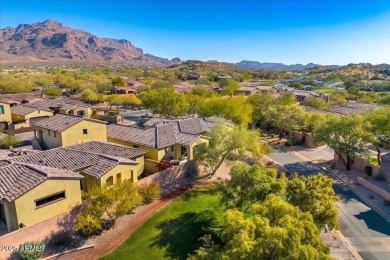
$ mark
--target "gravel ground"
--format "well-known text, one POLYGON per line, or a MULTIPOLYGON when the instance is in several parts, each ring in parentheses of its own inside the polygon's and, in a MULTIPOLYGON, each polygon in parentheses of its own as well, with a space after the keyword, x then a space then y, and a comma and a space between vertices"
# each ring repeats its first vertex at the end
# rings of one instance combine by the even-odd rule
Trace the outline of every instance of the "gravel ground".
POLYGON ((332 231, 327 232, 323 232, 321 233, 321 237, 324 243, 330 246, 331 252, 332 257, 342 260, 351 260, 362 259, 355 257, 355 256, 347 245, 343 236, 339 231, 332 230, 332 231))

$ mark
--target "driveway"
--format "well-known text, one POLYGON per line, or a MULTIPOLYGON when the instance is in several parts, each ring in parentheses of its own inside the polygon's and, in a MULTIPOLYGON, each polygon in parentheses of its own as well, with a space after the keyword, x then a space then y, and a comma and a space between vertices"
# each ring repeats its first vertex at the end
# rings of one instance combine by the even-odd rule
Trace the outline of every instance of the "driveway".
POLYGON ((386 260, 390 259, 390 223, 374 210, 351 190, 342 182, 331 174, 318 167, 314 162, 328 160, 333 158, 333 151, 325 147, 317 149, 308 149, 298 148, 296 152, 293 152, 288 149, 274 147, 274 152, 268 156, 285 167, 288 171, 307 176, 314 175, 320 173, 326 174, 334 180, 334 189, 336 194, 341 198, 337 204, 340 211, 339 219, 340 223, 340 230, 350 243, 362 257, 364 259, 381 259, 386 260))

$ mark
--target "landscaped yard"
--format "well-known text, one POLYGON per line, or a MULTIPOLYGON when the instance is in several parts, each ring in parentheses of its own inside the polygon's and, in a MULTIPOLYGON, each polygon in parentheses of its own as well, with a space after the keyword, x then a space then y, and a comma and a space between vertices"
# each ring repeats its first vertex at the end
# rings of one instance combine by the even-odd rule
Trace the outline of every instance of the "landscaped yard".
POLYGON ((219 205, 219 199, 217 195, 212 195, 208 189, 204 188, 191 191, 178 198, 165 208, 158 212, 149 219, 128 238, 117 250, 102 259, 186 259, 188 255, 193 253, 202 243, 197 239, 205 234, 212 234, 216 232, 221 224, 224 207, 219 205))

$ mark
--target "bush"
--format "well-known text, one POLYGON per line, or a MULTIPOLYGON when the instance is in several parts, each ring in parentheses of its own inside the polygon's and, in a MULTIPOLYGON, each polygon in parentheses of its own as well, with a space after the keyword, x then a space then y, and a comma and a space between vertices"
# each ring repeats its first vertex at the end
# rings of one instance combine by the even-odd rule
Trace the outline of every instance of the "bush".
POLYGON ((20 246, 18 251, 16 251, 16 255, 19 259, 26 260, 30 260, 37 259, 43 256, 44 254, 45 246, 43 242, 39 241, 34 241, 30 242, 27 242, 23 244, 20 246))
POLYGON ((291 145, 290 141, 287 141, 283 144, 286 146, 291 146, 291 145))
POLYGON ((142 199, 142 202, 145 204, 149 204, 151 203, 159 196, 160 192, 160 185, 158 182, 154 182, 149 185, 141 185, 139 188, 138 192, 142 199))
POLYGON ((56 232, 54 232, 52 231, 50 236, 46 244, 50 246, 57 247, 63 246, 65 247, 69 246, 72 242, 73 241, 73 237, 71 233, 70 235, 70 232, 64 230, 60 230, 56 232))
POLYGON ((364 167, 364 171, 367 175, 368 176, 372 176, 372 167, 368 165, 364 167))
POLYGON ((275 138, 275 134, 271 134, 271 138, 275 138))
POLYGON ((185 176, 191 179, 194 179, 198 177, 199 171, 198 173, 198 168, 194 165, 193 165, 189 167, 186 173, 187 176, 185 176))
POLYGON ((97 235, 101 233, 102 229, 102 224, 101 220, 97 217, 92 215, 87 212, 83 212, 78 215, 76 219, 75 230, 79 232, 83 235, 88 236, 97 235))

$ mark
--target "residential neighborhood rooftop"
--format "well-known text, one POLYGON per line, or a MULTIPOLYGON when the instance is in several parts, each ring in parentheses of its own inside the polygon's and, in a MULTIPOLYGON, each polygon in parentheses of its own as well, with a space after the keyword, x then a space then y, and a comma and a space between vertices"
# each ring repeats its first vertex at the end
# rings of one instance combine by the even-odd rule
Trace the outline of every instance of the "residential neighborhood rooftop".
POLYGON ((107 122, 95 119, 92 119, 79 116, 64 114, 56 114, 56 115, 40 121, 34 124, 34 126, 43 128, 59 132, 61 132, 78 123, 84 120, 103 124, 107 124, 107 122))
POLYGON ((26 163, 13 162, 6 160, 0 160, 0 198, 10 202, 16 199, 41 183, 48 179, 60 178, 73 179, 80 179, 84 177, 79 174, 69 170, 63 169, 59 169, 37 165, 26 164, 26 163))
POLYGON ((146 153, 144 150, 112 144, 94 141, 72 146, 57 148, 39 152, 15 158, 11 160, 17 162, 22 162, 37 165, 47 166, 52 168, 65 169, 75 171, 81 170, 85 173, 95 177, 100 177, 120 163, 131 164, 138 164, 135 160, 131 160, 146 153))
MULTIPOLYGON (((17 105, 19 106, 15 106, 11 107, 11 113, 14 114, 20 115, 24 116, 36 111, 39 110, 38 108, 26 106, 24 105, 17 105)), ((41 109, 44 110, 50 111, 52 110, 46 109, 41 109)))
POLYGON ((51 108, 53 108, 57 107, 62 109, 65 110, 73 109, 78 107, 82 107, 86 108, 91 107, 91 105, 78 100, 71 99, 67 98, 55 98, 53 99, 47 99, 39 101, 32 103, 25 104, 26 106, 38 108, 44 110, 51 110, 51 108))
POLYGON ((115 139, 140 145, 156 148, 162 148, 176 144, 186 145, 190 145, 196 141, 201 135, 190 134, 181 132, 179 129, 178 123, 172 122, 164 124, 156 125, 152 128, 147 129, 143 129, 127 126, 118 125, 112 124, 107 126, 107 138, 115 139))

